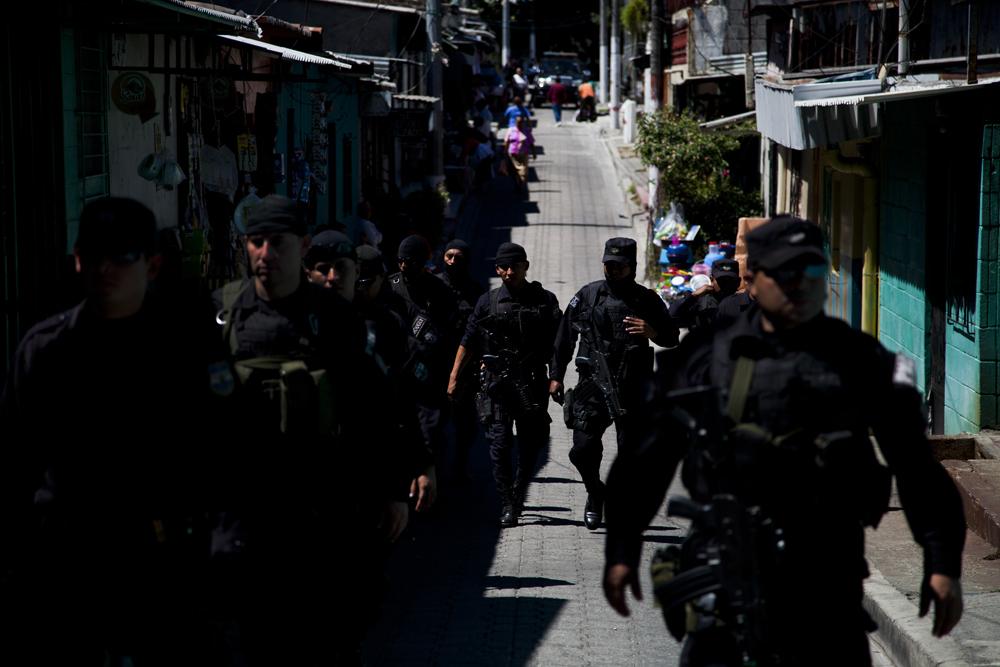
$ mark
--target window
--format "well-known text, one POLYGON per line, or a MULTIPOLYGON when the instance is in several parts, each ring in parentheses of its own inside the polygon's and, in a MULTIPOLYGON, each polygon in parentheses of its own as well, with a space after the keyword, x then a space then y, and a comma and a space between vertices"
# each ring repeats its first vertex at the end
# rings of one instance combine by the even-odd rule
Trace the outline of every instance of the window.
POLYGON ((108 87, 106 53, 106 36, 97 32, 79 31, 76 35, 78 48, 77 77, 77 111, 81 189, 84 203, 109 194, 108 116, 108 87))

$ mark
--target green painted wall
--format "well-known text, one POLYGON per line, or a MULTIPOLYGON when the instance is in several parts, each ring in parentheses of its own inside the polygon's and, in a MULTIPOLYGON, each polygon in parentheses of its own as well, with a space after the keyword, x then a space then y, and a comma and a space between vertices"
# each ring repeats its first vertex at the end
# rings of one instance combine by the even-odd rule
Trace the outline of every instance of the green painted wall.
POLYGON ((881 181, 879 258, 879 339, 889 350, 901 352, 916 360, 918 389, 924 393, 929 369, 927 355, 928 313, 924 288, 926 196, 926 146, 923 140, 924 126, 920 115, 912 113, 898 113, 900 105, 886 105, 883 109, 882 153, 884 157, 881 181), (916 142, 913 136, 918 136, 922 139, 916 142))
MULTIPOLYGON (((926 300, 925 281, 927 242, 941 245, 940 262, 945 262, 946 245, 939 239, 927 239, 927 198, 929 189, 944 187, 929 180, 928 129, 934 121, 934 107, 928 101, 886 105, 882 138, 883 166, 880 211, 880 297, 879 338, 888 349, 902 352, 918 361, 918 388, 925 393, 930 369, 930 308, 926 300)), ((955 260, 976 262, 976 284, 966 323, 960 324, 954 317, 954 302, 948 300, 945 336, 944 432, 948 433, 973 432, 1000 423, 997 346, 1000 317, 998 262, 1000 258, 1000 132, 987 125, 985 132, 973 132, 982 145, 955 152, 954 159, 982 160, 981 186, 975 190, 977 214, 959 224, 977 225, 975 254, 955 260)), ((979 123, 971 116, 967 122, 979 123)))
MULTIPOLYGON (((336 164, 328 166, 329 181, 327 194, 317 195, 317 224, 325 224, 342 220, 347 214, 344 209, 345 202, 349 200, 353 207, 357 205, 360 194, 360 150, 361 132, 357 83, 349 80, 332 77, 326 83, 283 83, 279 96, 278 132, 275 151, 286 155, 286 183, 275 186, 279 193, 287 194, 290 185, 292 154, 288 143, 287 120, 289 109, 294 109, 295 127, 295 146, 305 147, 311 132, 312 112, 312 91, 323 91, 327 93, 330 110, 326 118, 327 123, 336 123, 337 137, 330 136, 329 141, 336 146, 336 164), (352 176, 349 192, 345 192, 345 185, 343 176, 345 135, 351 138, 351 152, 352 176), (335 195, 335 210, 330 210, 331 194, 335 195)), ((321 74, 315 66, 309 66, 308 74, 313 78, 318 78, 321 74)), ((294 72, 303 73, 299 65, 294 72)))

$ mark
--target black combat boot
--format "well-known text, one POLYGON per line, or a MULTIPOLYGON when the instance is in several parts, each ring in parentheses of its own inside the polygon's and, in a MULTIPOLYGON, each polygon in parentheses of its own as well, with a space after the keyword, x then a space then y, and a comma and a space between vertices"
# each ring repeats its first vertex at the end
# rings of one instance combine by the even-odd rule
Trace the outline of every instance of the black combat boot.
POLYGON ((585 507, 584 518, 585 527, 590 530, 596 530, 601 526, 603 519, 605 488, 603 482, 599 489, 593 493, 589 493, 585 507))
POLYGON ((500 520, 500 524, 502 528, 516 527, 518 515, 511 500, 505 500, 502 509, 500 520))

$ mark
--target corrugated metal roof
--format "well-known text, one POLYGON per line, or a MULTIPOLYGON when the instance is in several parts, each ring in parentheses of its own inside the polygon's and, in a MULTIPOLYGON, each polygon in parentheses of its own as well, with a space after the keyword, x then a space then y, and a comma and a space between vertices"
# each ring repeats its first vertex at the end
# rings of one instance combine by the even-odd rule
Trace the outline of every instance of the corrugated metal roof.
POLYGON ((393 94, 392 96, 395 100, 433 104, 438 103, 439 98, 431 96, 404 94, 393 94))
POLYGON ((260 50, 278 55, 282 58, 304 63, 335 67, 344 70, 351 70, 355 68, 352 63, 337 59, 325 57, 307 53, 257 40, 233 35, 219 35, 218 37, 224 40, 245 45, 260 50))
MULTIPOLYGON (((883 102, 895 102, 911 99, 941 95, 975 89, 1000 84, 1000 78, 982 79, 977 84, 969 84, 965 81, 951 80, 911 83, 901 82, 891 85, 892 89, 883 91, 880 87, 867 93, 821 97, 800 100, 796 99, 795 104, 797 108, 849 106, 867 105, 883 102)), ((796 91, 804 86, 795 86, 796 91)))
POLYGON ((342 53, 338 52, 326 51, 326 53, 332 57, 342 59, 351 62, 357 62, 371 65, 375 74, 381 76, 389 78, 389 75, 392 63, 402 63, 421 66, 421 62, 402 58, 396 58, 384 56, 376 56, 364 54, 342 53))
POLYGON ((781 87, 757 80, 755 88, 757 127, 761 134, 786 147, 799 150, 830 146, 842 141, 862 139, 881 135, 881 110, 879 105, 861 106, 818 106, 803 108, 795 104, 792 87, 781 87))
POLYGON ((137 0, 142 3, 178 12, 211 20, 253 33, 259 38, 262 34, 262 30, 253 18, 246 16, 240 16, 231 12, 219 10, 182 0, 137 0))

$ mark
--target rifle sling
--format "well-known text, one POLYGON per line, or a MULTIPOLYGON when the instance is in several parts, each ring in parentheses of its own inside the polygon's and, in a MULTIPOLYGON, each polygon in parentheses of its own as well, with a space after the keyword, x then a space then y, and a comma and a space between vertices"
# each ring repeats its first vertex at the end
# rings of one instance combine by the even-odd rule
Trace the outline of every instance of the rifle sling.
POLYGON ((728 398, 727 414, 734 423, 739 423, 743 418, 755 367, 755 361, 746 357, 739 357, 736 362, 728 398))

